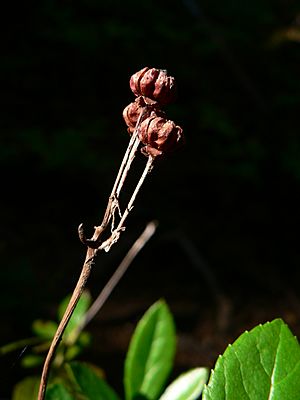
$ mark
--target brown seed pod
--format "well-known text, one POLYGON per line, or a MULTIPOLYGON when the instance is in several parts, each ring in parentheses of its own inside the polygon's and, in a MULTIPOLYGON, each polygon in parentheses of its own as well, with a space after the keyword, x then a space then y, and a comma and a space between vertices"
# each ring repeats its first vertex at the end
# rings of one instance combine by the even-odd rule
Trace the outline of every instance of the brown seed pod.
POLYGON ((148 68, 141 76, 140 80, 139 81, 139 90, 142 95, 150 98, 156 100, 153 95, 153 93, 155 89, 155 83, 159 75, 160 70, 153 68, 148 68))
POLYGON ((123 112, 123 117, 125 122, 128 127, 128 133, 132 134, 136 126, 136 124, 140 115, 143 110, 146 114, 145 117, 149 116, 152 111, 156 111, 156 115, 165 115, 162 111, 157 108, 158 107, 158 103, 146 97, 138 96, 135 101, 126 106, 123 112))
POLYGON ((157 100, 159 103, 163 105, 168 104, 172 102, 176 99, 177 94, 177 90, 176 83, 174 77, 168 76, 166 71, 161 69, 155 83, 155 87, 153 93, 153 98, 157 100))
POLYGON ((156 101, 161 105, 165 105, 175 100, 177 95, 177 90, 176 83, 174 77, 168 76, 166 70, 161 69, 151 68, 146 67, 131 76, 130 81, 130 87, 133 93, 137 96, 145 96, 150 98, 156 101))
POLYGON ((140 81, 145 72, 150 68, 146 67, 136 73, 131 76, 129 84, 132 91, 136 96, 140 96, 141 95, 139 87, 140 83, 140 81))
POLYGON ((152 114, 141 123, 139 134, 139 137, 141 141, 145 146, 141 149, 143 154, 148 155, 155 157, 160 156, 166 153, 170 153, 174 151, 180 147, 184 144, 184 137, 182 128, 178 126, 172 121, 156 115, 152 114))

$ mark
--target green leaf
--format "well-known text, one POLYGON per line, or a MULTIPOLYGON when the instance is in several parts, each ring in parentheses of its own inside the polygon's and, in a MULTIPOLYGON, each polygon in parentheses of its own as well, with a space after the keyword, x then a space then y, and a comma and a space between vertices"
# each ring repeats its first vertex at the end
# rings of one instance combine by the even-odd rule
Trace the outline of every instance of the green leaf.
POLYGON ((46 400, 76 400, 76 398, 71 395, 65 387, 61 384, 52 384, 54 385, 49 385, 46 392, 46 400))
MULTIPOLYGON (((76 329, 79 326, 83 319, 88 309, 91 304, 91 297, 89 292, 88 291, 84 291, 81 297, 78 302, 76 307, 70 320, 67 326, 64 334, 66 339, 71 335, 72 331, 76 329)), ((71 297, 71 295, 69 295, 63 300, 59 306, 58 311, 58 316, 59 320, 61 320, 69 302, 71 297)))
POLYGON ((204 388, 203 400, 245 400, 281 400, 285 399, 292 400, 299 400, 300 396, 300 347, 298 342, 284 322, 279 318, 263 325, 259 325, 249 332, 247 331, 240 336, 232 345, 229 345, 223 355, 218 358, 215 369, 212 373, 208 385, 204 388))
POLYGON ((150 307, 138 323, 131 340, 125 362, 124 381, 126 399, 131 400, 138 396, 145 397, 150 400, 155 399, 159 396, 162 390, 172 368, 176 347, 176 337, 174 321, 167 305, 163 300, 159 300, 150 307))
POLYGON ((83 348, 84 347, 86 347, 90 345, 92 341, 92 337, 90 333, 88 332, 82 331, 84 332, 81 332, 77 339, 78 345, 79 345, 83 348))
MULTIPOLYGON (((70 361, 75 358, 79 356, 79 355, 83 350, 86 347, 91 343, 91 335, 87 332, 81 332, 79 336, 77 337, 76 335, 76 340, 75 340, 71 342, 71 340, 68 341, 68 346, 65 350, 64 356, 66 361, 70 361), (76 343, 74 344, 71 343, 76 343)), ((69 336, 69 339, 72 339, 74 337, 69 336)))
POLYGON ((27 368, 32 368, 38 366, 42 364, 44 360, 44 357, 39 355, 32 354, 28 354, 21 359, 21 363, 22 367, 27 368))
POLYGON ((68 347, 65 352, 64 357, 66 361, 70 361, 78 356, 82 352, 82 348, 81 346, 73 345, 69 347, 68 347))
POLYGON ((90 367, 85 363, 75 361, 70 363, 66 367, 68 372, 73 382, 75 382, 80 390, 82 394, 86 396, 88 400, 119 400, 118 396, 110 386, 106 383, 104 379, 99 376, 95 371, 95 369, 90 367))
POLYGON ((38 377, 32 376, 34 377, 28 377, 24 379, 15 385, 14 390, 13 388, 12 400, 31 400, 37 398, 38 394, 39 386, 40 382, 40 378, 38 377))
POLYGON ((174 381, 168 386, 160 398, 160 400, 193 400, 198 399, 202 392, 205 384, 207 381, 209 373, 207 368, 194 368, 182 374, 174 381))
POLYGON ((53 337, 57 329, 58 324, 56 322, 52 321, 35 320, 32 325, 32 331, 38 336, 42 338, 51 340, 53 337))
POLYGON ((83 331, 83 333, 82 331, 78 337, 77 342, 78 346, 79 345, 83 348, 89 346, 91 343, 91 334, 89 332, 83 331))
POLYGON ((42 342, 43 342, 42 338, 38 337, 32 337, 30 338, 22 339, 18 341, 6 344, 6 345, 0 347, 0 356, 16 350, 30 346, 36 345, 41 343, 42 342))

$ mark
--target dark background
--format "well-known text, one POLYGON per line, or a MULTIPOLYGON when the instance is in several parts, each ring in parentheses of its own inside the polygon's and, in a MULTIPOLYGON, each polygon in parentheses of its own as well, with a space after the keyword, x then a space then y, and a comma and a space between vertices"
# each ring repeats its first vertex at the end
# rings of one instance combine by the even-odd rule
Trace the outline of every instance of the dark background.
MULTIPOLYGON (((101 221, 110 192, 129 139, 122 116, 122 109, 135 98, 129 88, 129 77, 145 66, 167 69, 178 83, 178 100, 167 108, 168 116, 184 128, 186 147, 157 164, 147 180, 128 219, 126 231, 110 253, 100 254, 88 285, 94 299, 149 220, 159 220, 157 232, 138 257, 99 315, 88 327, 94 339, 92 346, 82 357, 103 367, 111 383, 121 391, 123 360, 135 323, 152 303, 162 297, 166 299, 175 317, 178 333, 177 371, 200 365, 212 367, 219 353, 243 331, 277 317, 284 318, 296 335, 300 334, 299 261, 300 138, 299 133, 300 81, 300 7, 297 1, 213 1, 203 0, 130 2, 114 1, 42 1, 35 4, 10 4, 11 8, 1 12, 2 26, 0 74, 1 78, 1 118, 0 154, 1 176, 0 239, 1 261, 0 297, 1 319, 0 340, 3 344, 29 336, 31 323, 36 318, 55 318, 56 308, 61 299, 71 292, 78 277, 85 251, 77 236, 77 226, 83 221, 89 229, 101 221)), ((12 386, 26 374, 18 365, 18 353, 1 360, 1 395, 10 396, 12 386)), ((125 186, 124 198, 129 195, 146 159, 140 154, 125 186)))

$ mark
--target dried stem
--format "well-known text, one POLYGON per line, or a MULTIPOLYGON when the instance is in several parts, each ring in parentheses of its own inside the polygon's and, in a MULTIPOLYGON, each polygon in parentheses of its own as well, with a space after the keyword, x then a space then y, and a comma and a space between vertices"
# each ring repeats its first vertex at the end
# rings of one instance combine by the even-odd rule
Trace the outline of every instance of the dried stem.
POLYGON ((135 157, 136 152, 139 144, 140 144, 140 141, 137 135, 138 135, 138 130, 137 128, 132 137, 134 139, 132 142, 131 150, 128 155, 128 159, 126 164, 125 165, 120 179, 117 187, 115 191, 114 196, 119 197, 122 187, 127 176, 128 172, 135 157))
POLYGON ((130 139, 130 141, 124 156, 114 185, 112 190, 111 197, 115 196, 119 197, 120 192, 135 155, 138 145, 140 142, 138 135, 141 123, 148 114, 149 113, 147 105, 142 110, 137 121, 135 129, 130 139))
POLYGON ((43 368, 40 384, 38 396, 38 400, 44 400, 49 373, 50 367, 54 356, 63 334, 68 323, 78 302, 85 287, 87 281, 90 274, 91 268, 94 261, 94 257, 95 249, 88 248, 85 261, 78 281, 66 310, 61 320, 53 339, 46 358, 43 368))
POLYGON ((134 259, 149 240, 155 232, 158 224, 157 221, 150 221, 142 233, 134 243, 105 286, 100 293, 96 299, 86 313, 82 322, 78 327, 73 340, 75 341, 78 336, 86 326, 95 316, 100 310, 104 304, 131 264, 134 259))
POLYGON ((84 264, 79 278, 68 305, 55 334, 51 344, 43 367, 38 396, 38 400, 44 400, 45 396, 47 383, 49 375, 50 367, 63 334, 84 289, 89 276, 98 251, 102 250, 109 251, 112 244, 116 243, 122 230, 124 230, 124 222, 133 206, 134 201, 141 186, 144 181, 147 174, 151 169, 153 162, 153 158, 149 156, 145 169, 136 187, 125 211, 116 229, 112 233, 109 239, 108 239, 99 246, 92 246, 92 244, 98 243, 101 235, 108 225, 111 219, 114 219, 115 210, 119 209, 118 198, 122 187, 126 178, 139 144, 138 131, 142 121, 148 113, 148 107, 144 107, 137 122, 135 130, 130 140, 128 147, 126 151, 108 202, 104 217, 101 225, 96 227, 92 238, 87 240, 84 235, 82 225, 79 228, 80 239, 88 245, 84 264))
MULTIPOLYGON (((114 207, 114 202, 118 204, 118 199, 123 185, 127 176, 129 170, 134 159, 140 141, 138 137, 139 128, 141 123, 147 114, 147 107, 144 107, 142 111, 139 116, 135 129, 130 139, 127 149, 125 153, 116 179, 109 199, 113 199, 111 204, 110 200, 107 208, 109 211, 110 218, 111 217, 116 207, 114 207)), ((109 221, 107 221, 106 226, 107 225, 109 221)))
POLYGON ((124 183, 133 161, 140 142, 138 135, 140 127, 141 122, 148 116, 150 110, 148 106, 144 106, 142 110, 137 121, 135 129, 131 137, 120 167, 111 193, 108 202, 104 217, 100 225, 95 227, 95 230, 93 242, 90 240, 86 239, 83 230, 82 223, 79 227, 79 236, 83 243, 94 248, 99 247, 101 237, 103 233, 106 229, 112 217, 114 221, 115 210, 118 209, 119 211, 119 196, 124 183))
POLYGON ((134 202, 139 191, 141 187, 144 182, 146 177, 151 170, 153 166, 154 158, 151 157, 153 156, 149 156, 148 159, 147 163, 139 181, 133 193, 117 227, 112 233, 112 234, 109 239, 108 239, 102 243, 98 250, 102 250, 103 249, 107 252, 108 252, 113 244, 116 243, 119 238, 120 234, 120 232, 124 230, 125 229, 124 224, 124 223, 126 219, 133 207, 134 202))
MULTIPOLYGON (((130 88, 136 96, 143 96, 145 105, 140 111, 138 119, 135 124, 135 128, 124 156, 111 193, 101 225, 95 227, 92 239, 87 239, 81 223, 78 229, 80 239, 87 247, 86 257, 77 283, 68 305, 52 341, 43 368, 39 390, 38 400, 44 400, 49 372, 52 361, 65 329, 82 294, 91 271, 96 256, 100 250, 109 251, 112 245, 118 241, 121 231, 125 230, 124 223, 133 207, 137 195, 148 174, 151 170, 156 156, 174 150, 180 146, 184 138, 182 134, 182 128, 178 126, 172 121, 160 117, 161 113, 160 106, 168 103, 174 99, 175 91, 174 78, 167 76, 166 71, 146 67, 130 78, 130 88), (140 143, 139 135, 148 151, 148 162, 122 216, 119 205, 119 196, 140 143), (158 115, 151 120, 151 127, 148 123, 146 132, 142 132, 141 124, 144 119, 149 117, 155 103, 158 108, 158 115), (103 242, 101 236, 108 226, 111 220, 111 236, 103 242), (140 77, 147 72, 149 76, 145 83, 146 87, 140 85, 140 77), (118 210, 120 219, 118 225, 114 228, 116 210, 118 210), (154 87, 158 90, 157 94, 153 92, 154 87), (144 97, 147 92, 147 102, 144 97)), ((128 268, 123 266, 114 279, 109 282, 107 291, 103 296, 107 296, 123 273, 123 269, 128 268)), ((132 121, 126 126, 132 126, 132 121)))

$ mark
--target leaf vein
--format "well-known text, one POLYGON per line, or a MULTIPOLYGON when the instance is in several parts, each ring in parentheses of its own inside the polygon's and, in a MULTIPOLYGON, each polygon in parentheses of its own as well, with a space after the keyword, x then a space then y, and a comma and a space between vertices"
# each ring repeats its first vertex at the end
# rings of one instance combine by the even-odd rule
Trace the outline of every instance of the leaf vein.
POLYGON ((239 367, 242 379, 242 384, 244 391, 246 395, 249 399, 250 400, 251 400, 250 396, 246 389, 244 382, 244 379, 242 369, 242 364, 234 347, 232 347, 232 349, 238 361, 239 365, 239 367))
POLYGON ((271 386, 268 398, 268 400, 271 400, 273 395, 274 389, 276 385, 274 382, 274 375, 275 373, 278 360, 278 350, 280 343, 282 332, 282 324, 280 327, 280 330, 278 342, 276 347, 276 351, 275 358, 273 366, 270 377, 271 382, 271 386))

